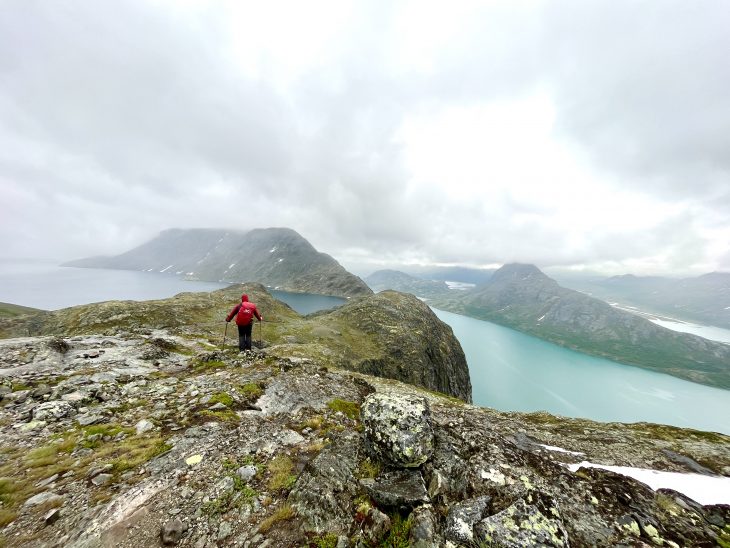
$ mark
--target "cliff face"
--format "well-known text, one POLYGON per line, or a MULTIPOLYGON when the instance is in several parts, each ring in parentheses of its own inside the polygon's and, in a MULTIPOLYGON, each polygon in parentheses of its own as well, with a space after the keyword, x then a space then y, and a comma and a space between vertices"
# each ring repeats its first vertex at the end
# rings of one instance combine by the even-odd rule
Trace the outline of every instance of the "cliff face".
POLYGON ((331 256, 319 252, 304 238, 295 231, 285 228, 265 228, 243 232, 215 229, 173 229, 162 232, 157 238, 125 253, 112 257, 95 257, 68 262, 65 266, 153 271, 184 275, 191 279, 210 281, 245 282, 256 282, 285 290, 349 297, 371 294, 370 290, 362 280, 347 271, 331 256))
POLYGON ((268 344, 251 354, 215 350, 208 337, 184 327, 65 338, 37 337, 0 340, 0 542, 9 546, 130 547, 166 545, 193 546, 511 546, 712 546, 730 532, 730 506, 702 504, 672 490, 654 491, 644 484, 613 472, 579 466, 581 461, 703 474, 694 478, 727 481, 730 474, 730 437, 655 425, 604 424, 540 414, 499 413, 401 383, 329 366, 323 342, 268 344), (300 355, 307 346, 318 347, 307 358, 300 355))
POLYGON ((487 283, 472 290, 432 302, 436 307, 506 325, 542 338, 583 352, 658 371, 696 382, 730 389, 730 346, 692 335, 668 330, 636 315, 614 308, 605 302, 575 291, 563 288, 532 265, 511 264, 499 269, 487 283))
POLYGON ((354 364, 353 369, 368 374, 391 378, 454 396, 471 403, 471 384, 465 355, 451 328, 436 317, 428 306, 412 295, 389 291, 385 291, 368 298, 358 300, 320 317, 324 325, 335 325, 339 323, 357 326, 364 336, 378 345, 383 350, 366 356, 354 364))

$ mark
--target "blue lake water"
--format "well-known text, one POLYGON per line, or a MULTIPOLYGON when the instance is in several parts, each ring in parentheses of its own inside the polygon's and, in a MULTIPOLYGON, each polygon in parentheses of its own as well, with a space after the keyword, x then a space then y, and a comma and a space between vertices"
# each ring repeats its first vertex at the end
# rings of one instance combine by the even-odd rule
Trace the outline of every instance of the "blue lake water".
MULTIPOLYGON (((498 325, 434 309, 437 316, 452 327, 466 354, 472 382, 474 403, 507 411, 548 411, 555 414, 605 421, 635 422, 646 421, 730 433, 730 391, 708 387, 669 376, 581 354, 498 325)), ((163 298, 185 291, 210 291, 226 285, 218 283, 185 281, 172 275, 129 271, 65 268, 46 263, 0 263, 0 301, 47 309, 52 309, 113 299, 141 300, 163 298)), ((271 293, 303 314, 343 304, 344 299, 277 291, 271 293)))
POLYGON ((635 422, 646 421, 720 432, 730 434, 730 391, 711 387, 576 352, 499 325, 435 309, 436 316, 452 327, 463 348, 469 365, 474 403, 502 410, 529 411, 545 410, 558 415, 589 418, 602 421, 635 422))
MULTIPOLYGON (((48 310, 53 310, 83 304, 112 300, 145 300, 167 298, 182 292, 198 292, 211 291, 225 287, 231 284, 213 282, 187 281, 175 275, 135 271, 62 267, 55 264, 41 261, 30 262, 0 261, 0 302, 4 302, 48 310)), ((308 314, 318 310, 332 308, 345 303, 346 299, 336 297, 302 294, 270 289, 270 293, 276 298, 285 302, 300 314, 308 314)))

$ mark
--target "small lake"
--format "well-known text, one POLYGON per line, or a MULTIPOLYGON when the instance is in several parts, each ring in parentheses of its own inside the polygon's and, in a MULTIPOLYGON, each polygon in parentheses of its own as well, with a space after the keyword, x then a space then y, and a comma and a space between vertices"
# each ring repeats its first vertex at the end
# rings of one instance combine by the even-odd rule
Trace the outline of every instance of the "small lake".
MULTIPOLYGON (((605 421, 633 422, 642 421, 662 423, 730 434, 730 392, 575 352, 499 325, 434 309, 437 316, 452 327, 466 354, 472 382, 474 403, 507 411, 548 411, 555 414, 605 421)), ((46 309, 52 309, 113 299, 136 300, 166 298, 185 291, 211 291, 227 284, 185 281, 172 275, 131 271, 65 268, 46 263, 0 263, 0 301, 46 309)), ((272 294, 302 314, 341 305, 345 299, 272 290, 272 294)))

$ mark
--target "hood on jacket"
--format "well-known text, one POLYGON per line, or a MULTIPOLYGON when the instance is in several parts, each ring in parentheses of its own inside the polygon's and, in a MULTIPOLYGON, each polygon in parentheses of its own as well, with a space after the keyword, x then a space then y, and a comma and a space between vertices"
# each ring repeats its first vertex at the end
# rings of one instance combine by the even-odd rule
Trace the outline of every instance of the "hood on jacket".
POLYGON ((241 298, 242 303, 243 302, 247 302, 249 301, 248 296, 247 294, 243 294, 241 298))

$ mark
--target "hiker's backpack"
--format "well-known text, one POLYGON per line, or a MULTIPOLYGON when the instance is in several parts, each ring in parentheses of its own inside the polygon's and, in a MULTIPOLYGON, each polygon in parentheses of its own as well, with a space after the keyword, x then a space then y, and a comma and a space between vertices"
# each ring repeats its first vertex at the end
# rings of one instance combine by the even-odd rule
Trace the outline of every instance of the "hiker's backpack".
POLYGON ((243 326, 250 324, 253 318, 253 306, 245 306, 250 303, 242 303, 236 317, 236 324, 243 326))

